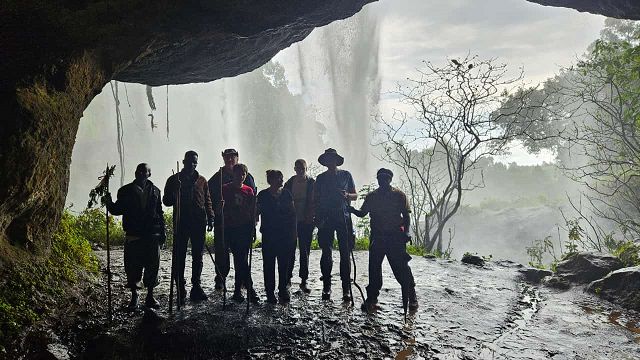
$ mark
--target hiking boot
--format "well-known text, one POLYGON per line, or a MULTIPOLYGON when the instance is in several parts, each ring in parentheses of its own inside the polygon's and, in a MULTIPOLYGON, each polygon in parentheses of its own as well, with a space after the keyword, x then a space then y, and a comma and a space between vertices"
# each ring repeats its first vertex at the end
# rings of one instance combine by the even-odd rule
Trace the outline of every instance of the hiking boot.
POLYGON ((267 298, 266 302, 270 304, 277 304, 277 299, 274 293, 273 292, 269 292, 268 294, 267 292, 267 298))
POLYGON ((260 298, 254 289, 252 287, 252 289, 248 291, 248 297, 249 301, 253 304, 257 304, 260 302, 260 298))
POLYGON ((299 286, 302 292, 306 294, 308 294, 312 291, 307 287, 307 283, 306 280, 302 280, 302 281, 299 286))
POLYGON ((150 291, 149 291, 146 297, 145 302, 145 306, 149 308, 158 309, 160 308, 160 304, 154 297, 152 292, 150 291))
POLYGON ((323 284, 322 299, 323 300, 330 300, 331 296, 331 285, 329 284, 325 284, 324 286, 323 284))
POLYGON ((281 303, 288 303, 290 300, 290 294, 288 290, 286 289, 282 290, 279 290, 278 296, 281 303))
POLYGON ((242 302, 245 300, 244 296, 243 296, 240 288, 236 288, 238 289, 234 290, 233 297, 232 295, 231 299, 238 302, 242 302))
POLYGON ((138 292, 132 291, 131 298, 127 308, 128 311, 133 311, 137 309, 138 305, 138 301, 139 297, 137 293, 138 292))
POLYGON ((343 294, 342 298, 343 302, 351 302, 352 299, 351 296, 350 288, 343 288, 343 294))
POLYGON ((190 300, 196 302, 205 301, 209 299, 200 285, 193 285, 193 286, 190 291, 190 300))
POLYGON ((379 308, 378 307, 377 303, 377 299, 368 298, 362 303, 361 307, 362 311, 368 312, 369 313, 374 311, 379 308))

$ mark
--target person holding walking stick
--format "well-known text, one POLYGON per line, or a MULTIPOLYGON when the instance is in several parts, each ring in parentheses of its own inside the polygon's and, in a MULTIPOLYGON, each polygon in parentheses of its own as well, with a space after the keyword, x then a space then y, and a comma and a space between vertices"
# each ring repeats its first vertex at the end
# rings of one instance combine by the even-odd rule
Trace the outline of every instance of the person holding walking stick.
POLYGON ((413 312, 419 307, 416 295, 414 278, 409 263, 411 257, 406 250, 406 244, 410 239, 410 210, 406 195, 400 190, 390 185, 394 174, 390 169, 380 168, 377 173, 379 188, 367 194, 360 210, 349 207, 349 211, 359 217, 363 217, 370 213, 371 221, 371 230, 369 254, 369 284, 366 289, 367 293, 367 298, 362 305, 362 309, 369 312, 377 308, 377 300, 382 284, 382 262, 386 256, 394 275, 401 286, 402 292, 403 307, 406 315, 407 308, 413 312))
MULTIPOLYGON (((214 210, 216 213, 214 225, 214 250, 215 260, 217 264, 216 268, 215 287, 216 290, 221 290, 226 292, 226 287, 225 280, 229 273, 230 267, 230 259, 229 254, 230 250, 228 241, 225 241, 224 234, 224 200, 222 192, 223 186, 233 181, 233 168, 239 161, 239 155, 237 150, 229 148, 224 150, 221 154, 225 165, 209 179, 208 183, 214 210)), ((248 172, 243 183, 253 189, 253 193, 256 194, 257 190, 253 176, 248 172)))
POLYGON ((201 286, 201 276, 203 264, 203 255, 206 231, 211 231, 213 227, 214 215, 207 180, 196 171, 198 160, 198 154, 194 151, 186 151, 183 161, 183 168, 180 172, 169 177, 166 183, 163 199, 164 206, 174 206, 179 200, 180 221, 178 225, 178 231, 174 240, 176 244, 176 267, 175 272, 178 283, 179 303, 183 305, 186 299, 186 282, 184 276, 187 247, 189 240, 191 241, 192 259, 192 269, 190 299, 195 302, 204 301, 208 298, 201 286), (178 188, 180 197, 178 201, 178 188))
POLYGON ((258 194, 256 215, 260 217, 262 240, 263 268, 266 294, 268 303, 277 303, 274 292, 275 288, 275 265, 277 259, 278 267, 278 296, 282 304, 290 301, 290 295, 288 287, 290 264, 295 253, 296 239, 296 211, 292 194, 288 190, 283 188, 283 173, 278 170, 268 170, 266 174, 269 187, 258 194))
POLYGON ((340 256, 340 275, 343 293, 343 301, 348 302, 352 301, 351 290, 351 268, 350 255, 354 245, 354 239, 350 214, 348 208, 349 203, 357 199, 354 181, 350 172, 337 168, 344 163, 344 158, 338 154, 336 150, 329 148, 318 159, 319 163, 328 169, 324 172, 318 175, 315 183, 314 190, 315 224, 318 229, 318 243, 322 250, 320 266, 322 274, 323 286, 322 300, 329 300, 331 296, 331 276, 333 261, 332 256, 334 232, 337 236, 340 256))
POLYGON ((141 289, 140 279, 147 289, 145 306, 156 309, 160 307, 159 303, 154 297, 153 290, 158 284, 158 275, 160 256, 160 246, 166 241, 164 220, 161 202, 160 190, 148 179, 151 175, 151 168, 145 163, 141 163, 136 168, 134 181, 122 187, 118 190, 116 203, 112 201, 111 195, 107 193, 103 199, 110 214, 123 216, 123 228, 126 234, 124 249, 124 264, 127 281, 126 287, 131 288, 131 298, 128 309, 135 310, 138 305, 138 290, 141 289))

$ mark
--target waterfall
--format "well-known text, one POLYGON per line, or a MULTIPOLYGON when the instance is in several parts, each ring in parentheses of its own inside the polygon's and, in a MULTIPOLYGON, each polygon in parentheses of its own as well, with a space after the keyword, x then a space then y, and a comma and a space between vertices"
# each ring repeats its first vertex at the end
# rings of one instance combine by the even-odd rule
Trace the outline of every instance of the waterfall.
MULTIPOLYGON (((328 147, 336 148, 345 158, 344 168, 352 172, 359 187, 374 178, 370 165, 370 126, 372 115, 376 113, 380 86, 378 67, 379 40, 377 15, 366 7, 363 11, 351 18, 317 29, 305 40, 285 50, 272 61, 254 71, 235 77, 202 84, 173 85, 166 101, 154 101, 151 88, 140 84, 128 84, 127 95, 131 105, 129 113, 114 113, 113 102, 104 91, 92 101, 81 120, 72 159, 70 187, 67 203, 84 204, 87 192, 95 181, 93 174, 103 168, 105 162, 116 163, 119 159, 112 135, 117 132, 108 120, 119 116, 123 132, 128 132, 123 141, 128 153, 123 166, 131 174, 138 163, 147 162, 152 170, 152 181, 161 188, 187 149, 200 153, 198 171, 208 179, 222 164, 221 151, 226 148, 236 148, 240 154, 240 161, 248 165, 260 188, 266 188, 265 169, 281 169, 286 177, 293 175, 293 163, 298 157, 317 164, 317 157, 328 147), (149 131, 149 114, 166 114, 167 124, 171 117, 171 133, 149 131)), ((134 179, 124 179, 125 183, 134 179)))

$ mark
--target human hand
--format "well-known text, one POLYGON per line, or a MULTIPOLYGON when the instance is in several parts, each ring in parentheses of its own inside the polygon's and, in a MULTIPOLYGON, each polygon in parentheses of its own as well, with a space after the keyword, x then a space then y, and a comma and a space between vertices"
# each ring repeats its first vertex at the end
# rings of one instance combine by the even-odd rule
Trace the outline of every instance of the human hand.
POLYGON ((210 232, 213 230, 213 222, 208 222, 207 227, 207 231, 210 232))

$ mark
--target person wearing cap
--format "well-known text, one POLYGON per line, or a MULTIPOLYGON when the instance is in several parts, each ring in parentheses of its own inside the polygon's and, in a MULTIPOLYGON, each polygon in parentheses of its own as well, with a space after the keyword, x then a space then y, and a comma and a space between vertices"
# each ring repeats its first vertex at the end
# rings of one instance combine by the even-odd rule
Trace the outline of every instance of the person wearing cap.
POLYGON ((366 289, 368 297, 361 307, 366 311, 373 310, 377 304, 377 300, 382 284, 382 262, 386 256, 396 279, 400 284, 404 294, 408 299, 408 305, 410 310, 414 311, 419 307, 416 295, 414 278, 408 263, 412 259, 406 250, 406 244, 410 239, 410 210, 406 195, 400 190, 390 185, 394 174, 389 169, 381 168, 377 173, 379 188, 367 194, 360 210, 357 210, 350 206, 349 211, 359 217, 363 217, 370 213, 371 219, 370 223, 371 229, 369 255, 369 284, 366 289))
MULTIPOLYGON (((313 203, 312 199, 315 180, 311 177, 307 175, 307 162, 303 159, 297 159, 294 164, 294 171, 297 173, 289 179, 284 185, 284 189, 288 190, 293 195, 297 225, 297 238, 300 255, 299 276, 301 278, 300 289, 305 293, 310 293, 307 283, 309 272, 309 259, 314 227, 313 223, 314 213, 313 203)), ((288 276, 290 283, 293 273, 293 269, 295 262, 295 245, 291 256, 288 276)))
POLYGON ((122 223, 126 235, 124 247, 124 267, 127 280, 125 286, 131 290, 131 299, 128 309, 133 311, 138 305, 138 292, 141 279, 147 290, 147 294, 145 302, 145 306, 156 309, 161 306, 153 295, 153 290, 158 284, 158 273, 160 261, 160 247, 166 240, 165 228, 160 191, 149 179, 151 175, 151 168, 145 163, 141 163, 136 168, 134 181, 120 188, 117 193, 117 200, 113 203, 110 192, 105 195, 104 200, 107 208, 112 215, 123 215, 122 223))
POLYGON ((336 150, 329 148, 317 159, 320 164, 327 167, 326 171, 317 176, 314 189, 315 224, 318 228, 318 243, 322 250, 321 261, 320 263, 323 283, 322 300, 329 300, 331 295, 331 276, 333 261, 332 256, 334 233, 337 234, 340 257, 340 276, 342 284, 344 301, 350 301, 351 266, 350 259, 350 254, 355 244, 350 214, 348 210, 349 202, 357 199, 357 195, 354 182, 351 173, 337 168, 344 163, 344 158, 338 154, 336 150))
POLYGON ((187 151, 184 156, 183 163, 183 170, 169 177, 165 185, 163 200, 164 205, 170 207, 176 204, 178 189, 180 194, 180 219, 175 239, 177 252, 175 277, 179 284, 179 301, 184 304, 186 296, 184 273, 188 242, 191 241, 192 269, 190 299, 194 301, 202 301, 207 300, 207 296, 201 286, 201 276, 203 265, 203 255, 206 231, 212 231, 214 216, 207 180, 196 171, 198 160, 198 154, 194 151, 187 151))
MULTIPOLYGON (((221 217, 223 198, 221 191, 223 186, 232 182, 234 177, 233 168, 239 161, 239 153, 234 149, 230 148, 224 150, 221 154, 225 165, 208 180, 208 185, 213 205, 214 210, 216 214, 214 226, 214 251, 216 263, 215 290, 223 290, 223 279, 228 276, 230 268, 230 248, 228 242, 224 241, 220 241, 223 237, 223 222, 221 217)), ((257 190, 253 176, 248 172, 243 183, 253 189, 253 193, 257 195, 257 190)))

